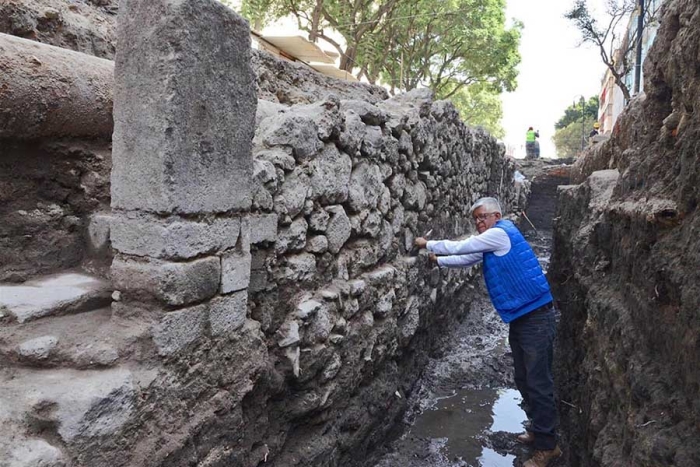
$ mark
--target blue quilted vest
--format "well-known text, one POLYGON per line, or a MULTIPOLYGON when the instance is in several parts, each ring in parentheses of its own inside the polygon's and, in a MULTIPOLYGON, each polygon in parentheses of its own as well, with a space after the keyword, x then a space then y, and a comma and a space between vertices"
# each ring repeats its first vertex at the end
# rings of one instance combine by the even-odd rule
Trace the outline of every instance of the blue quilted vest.
POLYGON ((500 257, 491 252, 483 253, 484 277, 491 300, 503 321, 508 323, 548 303, 553 300, 547 280, 533 251, 518 229, 511 221, 500 220, 491 228, 500 228, 508 234, 511 244, 511 250, 506 254, 500 257))

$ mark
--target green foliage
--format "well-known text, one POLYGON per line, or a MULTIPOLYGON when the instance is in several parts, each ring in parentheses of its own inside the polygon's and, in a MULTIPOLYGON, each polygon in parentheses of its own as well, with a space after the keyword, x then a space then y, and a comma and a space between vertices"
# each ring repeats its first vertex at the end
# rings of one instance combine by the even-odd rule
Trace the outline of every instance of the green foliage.
POLYGON ((576 157, 581 151, 581 145, 584 140, 584 144, 588 144, 588 135, 596 119, 589 116, 588 115, 582 123, 581 119, 572 122, 566 126, 556 130, 552 139, 555 145, 558 158, 565 158, 576 157))
POLYGON ((450 99, 458 110, 463 121, 470 126, 480 126, 484 128, 497 138, 502 138, 506 135, 501 123, 503 112, 501 98, 499 92, 495 89, 486 85, 480 84, 476 84, 471 86, 462 88, 452 95, 450 99))
POLYGON ((382 83, 389 86, 392 93, 423 87, 430 87, 438 98, 451 98, 469 123, 483 126, 496 134, 503 135, 499 122, 502 115, 499 93, 516 89, 517 67, 521 59, 518 50, 522 27, 519 21, 507 28, 505 14, 506 0, 243 0, 242 14, 256 24, 264 24, 290 13, 297 18, 300 29, 308 32, 310 41, 323 40, 335 47, 341 55, 340 68, 355 73, 358 78, 365 78, 372 84, 382 83), (343 36, 345 44, 340 44, 324 32, 331 28, 343 36))
MULTIPOLYGON (((573 123, 581 121, 582 110, 580 101, 573 104, 566 109, 564 116, 557 121, 555 125, 556 130, 562 129, 573 123)), ((584 113, 586 117, 595 120, 597 119, 599 107, 599 96, 594 96, 585 101, 584 107, 584 113)))

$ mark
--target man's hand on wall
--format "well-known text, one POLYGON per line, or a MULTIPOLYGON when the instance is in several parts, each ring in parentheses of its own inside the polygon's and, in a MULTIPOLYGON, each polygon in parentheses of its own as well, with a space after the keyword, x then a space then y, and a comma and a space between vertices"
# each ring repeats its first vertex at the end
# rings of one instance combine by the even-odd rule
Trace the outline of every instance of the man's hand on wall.
POLYGON ((438 264, 438 260, 437 256, 433 253, 429 253, 428 257, 430 265, 435 266, 439 265, 438 264))
POLYGON ((426 248, 427 244, 427 239, 426 239, 422 237, 419 237, 414 240, 414 245, 419 248, 422 249, 426 248))

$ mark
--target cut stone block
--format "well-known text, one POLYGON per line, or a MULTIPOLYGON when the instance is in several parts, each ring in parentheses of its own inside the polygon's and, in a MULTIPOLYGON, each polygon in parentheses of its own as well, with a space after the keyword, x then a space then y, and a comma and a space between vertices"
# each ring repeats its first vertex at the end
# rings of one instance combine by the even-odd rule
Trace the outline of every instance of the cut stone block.
POLYGON ((257 214, 248 216, 248 223, 251 228, 250 235, 250 243, 255 244, 260 243, 265 241, 270 242, 276 241, 277 235, 278 215, 274 213, 270 214, 257 214))
POLYGON ((243 326, 246 320, 247 312, 247 291, 242 291, 233 294, 216 298, 209 303, 209 317, 211 332, 212 336, 218 336, 227 335, 243 326))
POLYGON ((193 221, 177 218, 162 219, 155 216, 139 215, 132 213, 127 213, 114 217, 111 234, 113 247, 119 252, 138 256, 147 256, 166 259, 188 259, 204 254, 213 253, 231 248, 235 246, 239 236, 241 221, 237 218, 216 218, 209 220, 193 221))
POLYGON ((123 292, 146 292, 167 304, 175 306, 185 305, 211 298, 218 292, 221 276, 221 263, 219 257, 212 257, 186 262, 179 263, 154 260, 139 261, 124 257, 116 257, 113 262, 111 272, 115 288, 123 292))
POLYGON ((158 354, 162 356, 170 356, 182 350, 197 340, 204 334, 206 319, 207 305, 196 306, 165 314, 160 323, 155 326, 152 332, 153 338, 157 348, 158 354))
POLYGON ((249 286, 251 273, 251 256, 250 252, 232 251, 224 254, 221 261, 221 292, 225 294, 245 289, 249 286))
POLYGON ((111 288, 108 283, 95 277, 80 273, 64 273, 26 282, 21 285, 14 285, 0 284, 0 310, 6 310, 21 323, 47 316, 84 311, 108 305, 111 301, 111 288))
POLYGON ((252 201, 252 161, 251 150, 257 102, 253 72, 250 63, 250 31, 246 20, 218 2, 152 0, 123 2, 119 9, 118 34, 119 39, 115 65, 115 78, 112 189, 112 206, 121 209, 164 213, 179 212, 186 213, 219 212, 249 209, 252 201))

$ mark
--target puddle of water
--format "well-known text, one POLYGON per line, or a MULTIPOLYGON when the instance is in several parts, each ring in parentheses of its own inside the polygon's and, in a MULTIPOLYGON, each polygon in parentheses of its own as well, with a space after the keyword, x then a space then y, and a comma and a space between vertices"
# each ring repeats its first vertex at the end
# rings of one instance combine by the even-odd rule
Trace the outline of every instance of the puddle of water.
POLYGON ((512 466, 515 456, 509 455, 503 456, 490 449, 482 447, 479 437, 486 432, 501 432, 518 433, 522 432, 526 415, 519 406, 521 399, 519 391, 510 389, 485 389, 481 390, 461 390, 452 395, 438 400, 434 407, 420 414, 411 430, 413 434, 426 438, 446 438, 447 442, 444 451, 450 460, 460 457, 470 465, 489 467, 512 466))

